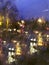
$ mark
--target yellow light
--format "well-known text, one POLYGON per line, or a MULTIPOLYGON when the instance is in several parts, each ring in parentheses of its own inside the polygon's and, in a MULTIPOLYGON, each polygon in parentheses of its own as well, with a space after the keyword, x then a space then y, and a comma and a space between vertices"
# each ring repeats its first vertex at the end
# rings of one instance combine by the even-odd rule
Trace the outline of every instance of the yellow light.
POLYGON ((43 41, 41 33, 39 33, 38 36, 38 46, 43 46, 43 41))
POLYGON ((18 22, 19 25, 22 23, 18 22))
POLYGON ((21 55, 21 48, 19 43, 17 43, 16 46, 16 55, 21 55))
POLYGON ((0 27, 2 24, 2 22, 0 22, 0 27))
POLYGON ((8 29, 9 23, 9 18, 7 13, 6 20, 6 26, 8 29))
POLYGON ((39 18, 37 22, 42 24, 43 23, 44 25, 45 21, 43 17, 41 18, 39 18))
POLYGON ((4 19, 4 15, 2 18, 4 19))

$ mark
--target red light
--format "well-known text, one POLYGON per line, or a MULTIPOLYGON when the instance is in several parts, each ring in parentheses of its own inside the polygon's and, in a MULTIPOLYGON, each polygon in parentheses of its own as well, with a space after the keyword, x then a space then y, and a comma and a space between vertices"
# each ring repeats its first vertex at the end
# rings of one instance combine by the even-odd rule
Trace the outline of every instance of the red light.
POLYGON ((49 30, 48 26, 46 29, 49 30))

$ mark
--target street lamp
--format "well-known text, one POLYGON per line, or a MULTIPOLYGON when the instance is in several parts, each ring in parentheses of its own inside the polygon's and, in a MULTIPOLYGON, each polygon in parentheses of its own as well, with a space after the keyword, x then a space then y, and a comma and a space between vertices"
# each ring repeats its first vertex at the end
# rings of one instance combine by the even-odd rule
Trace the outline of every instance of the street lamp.
POLYGON ((37 39, 38 37, 37 44, 39 46, 43 46, 43 40, 41 32, 40 31, 38 35, 37 39))
POLYGON ((2 23, 0 20, 0 25, 1 27, 2 23))
POLYGON ((41 24, 45 23, 45 22, 44 18, 40 18, 36 21, 41 24))
POLYGON ((38 20, 39 23, 42 23, 42 19, 40 17, 38 20))
POLYGON ((4 20, 4 16, 1 16, 0 14, 0 26, 2 26, 2 21, 4 20))
POLYGON ((23 20, 21 20, 21 23, 24 24, 26 22, 23 20))

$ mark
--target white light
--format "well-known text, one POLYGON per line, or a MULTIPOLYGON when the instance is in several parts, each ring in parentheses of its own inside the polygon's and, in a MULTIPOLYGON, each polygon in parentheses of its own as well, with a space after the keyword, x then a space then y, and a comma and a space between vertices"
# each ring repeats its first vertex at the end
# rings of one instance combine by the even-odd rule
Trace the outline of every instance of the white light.
POLYGON ((47 39, 49 36, 49 35, 47 35, 47 39))
POLYGON ((16 31, 16 29, 13 30, 16 31))
POLYGON ((21 23, 24 24, 25 23, 24 20, 21 20, 21 23))
POLYGON ((8 52, 8 56, 11 56, 11 52, 8 52))
POLYGON ((36 39, 33 40, 36 41, 36 39))
POLYGON ((6 41, 3 41, 4 45, 6 45, 6 41))
POLYGON ((36 43, 34 43, 34 46, 36 46, 36 43))
POLYGON ((11 48, 8 49, 11 50, 11 48))
POLYGON ((13 53, 12 51, 11 55, 15 55, 14 51, 13 53))
POLYGON ((13 43, 16 43, 18 41, 14 40, 13 39, 13 43))
POLYGON ((41 12, 45 12, 49 11, 49 9, 46 9, 41 12))
POLYGON ((12 29, 8 29, 8 31, 12 31, 12 29))
POLYGON ((2 41, 5 43, 6 43, 6 41, 2 41))
POLYGON ((42 21, 40 17, 38 20, 39 23, 42 23, 42 21))
POLYGON ((37 31, 33 31, 37 34, 40 32, 37 31))
POLYGON ((34 46, 31 42, 30 44, 30 52, 31 54, 37 52, 36 48, 35 50, 33 46, 34 46))
POLYGON ((17 30, 18 33, 21 33, 21 30, 17 30))
POLYGON ((9 65, 10 63, 15 61, 15 58, 12 58, 12 55, 14 55, 14 52, 8 52, 8 61, 9 65))
POLYGON ((15 48, 10 49, 13 51, 14 49, 15 48))
POLYGON ((33 43, 31 41, 30 46, 33 46, 33 43))
POLYGON ((34 41, 33 37, 32 39, 29 40, 34 41))
POLYGON ((36 41, 36 38, 32 39, 34 38, 30 39, 32 41, 36 41))
POLYGON ((28 34, 28 31, 26 31, 25 34, 28 34))

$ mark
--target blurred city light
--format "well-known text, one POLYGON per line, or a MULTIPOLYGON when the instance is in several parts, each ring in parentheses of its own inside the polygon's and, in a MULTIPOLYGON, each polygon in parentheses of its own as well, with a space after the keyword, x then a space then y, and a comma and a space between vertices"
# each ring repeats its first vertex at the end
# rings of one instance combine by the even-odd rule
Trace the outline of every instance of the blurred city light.
POLYGON ((44 24, 45 22, 44 18, 40 18, 36 21, 40 24, 44 24))
POLYGON ((34 48, 34 46, 35 42, 34 45, 31 41, 30 43, 30 54, 32 54, 36 52, 38 51, 34 48))
MULTIPOLYGON (((8 49, 11 50, 11 48, 8 49)), ((9 54, 10 54, 10 53, 9 52, 9 54)))
POLYGON ((43 46, 43 39, 41 33, 39 33, 38 36, 38 41, 37 42, 38 46, 43 46))
POLYGON ((40 17, 38 20, 39 23, 42 23, 42 19, 40 17))
POLYGON ((38 34, 40 32, 38 31, 34 31, 35 34, 38 34))
POLYGON ((18 33, 21 33, 21 30, 17 30, 18 33))
POLYGON ((0 22, 0 27, 2 24, 2 22, 0 22))
POLYGON ((12 40, 13 44, 14 43, 18 42, 16 40, 12 40))
POLYGON ((7 42, 5 41, 3 41, 3 43, 5 46, 7 42))
POLYGON ((12 30, 13 29, 9 29, 7 30, 11 32, 12 30))
POLYGON ((33 39, 29 39, 32 41, 36 41, 36 38, 31 38, 33 39))
POLYGON ((16 55, 21 55, 22 54, 21 51, 22 53, 20 45, 18 42, 16 45, 16 55))
POLYGON ((16 31, 16 29, 12 29, 15 31, 16 31))
POLYGON ((47 35, 47 39, 49 36, 49 35, 47 35))
POLYGON ((8 62, 9 64, 15 61, 15 58, 11 58, 13 57, 11 56, 15 54, 12 52, 8 52, 8 62))
POLYGON ((21 23, 24 24, 26 22, 23 20, 21 20, 21 23))

